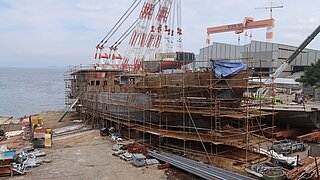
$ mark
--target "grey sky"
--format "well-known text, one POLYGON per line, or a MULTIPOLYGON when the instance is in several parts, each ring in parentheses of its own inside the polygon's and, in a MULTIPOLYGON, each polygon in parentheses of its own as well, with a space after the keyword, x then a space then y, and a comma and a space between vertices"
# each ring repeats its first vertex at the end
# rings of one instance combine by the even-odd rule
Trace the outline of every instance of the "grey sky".
MULTIPOLYGON (((95 46, 125 11, 133 1, 131 0, 81 0, 0 0, 0 66, 31 67, 63 66, 67 65, 88 64, 93 62, 92 59, 95 48, 95 46)), ((199 49, 205 46, 206 30, 207 27, 227 24, 241 22, 245 16, 254 17, 256 20, 268 18, 270 13, 266 10, 257 10, 256 7, 268 6, 270 0, 182 0, 183 10, 184 50, 198 53, 199 49)), ((273 0, 274 5, 284 5, 284 8, 274 10, 273 16, 276 20, 276 25, 274 29, 274 37, 273 42, 295 45, 299 45, 320 23, 320 0, 273 0)), ((237 44, 237 36, 232 32, 210 36, 212 41, 223 42, 237 44)), ((265 40, 265 29, 253 30, 253 40, 265 40)), ((318 37, 307 47, 311 48, 320 49, 320 37, 318 37)), ((249 41, 242 38, 242 44, 249 41)), ((124 47, 119 50, 125 52, 127 48, 124 47)))

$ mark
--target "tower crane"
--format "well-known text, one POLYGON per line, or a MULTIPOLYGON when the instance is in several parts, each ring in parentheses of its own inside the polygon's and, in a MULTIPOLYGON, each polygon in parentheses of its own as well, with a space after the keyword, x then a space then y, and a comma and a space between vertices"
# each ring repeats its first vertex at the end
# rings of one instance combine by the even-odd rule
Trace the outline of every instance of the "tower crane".
POLYGON ((257 9, 267 9, 268 10, 269 8, 270 14, 270 19, 274 18, 272 17, 273 11, 273 9, 278 8, 282 8, 285 6, 273 6, 272 2, 269 3, 271 3, 270 6, 262 7, 254 8, 257 9))
MULTIPOLYGON (((272 1, 270 2, 270 6, 262 7, 254 8, 257 9, 264 9, 269 10, 270 18, 271 20, 273 17, 273 9, 283 8, 285 6, 273 6, 272 1)), ((268 38, 266 39, 272 39, 273 37, 273 27, 267 27, 267 31, 266 34, 268 38)))
MULTIPOLYGON (((273 27, 275 24, 275 19, 271 18, 271 19, 258 20, 256 21, 251 17, 245 17, 243 22, 241 23, 232 24, 220 26, 212 27, 207 28, 207 43, 208 45, 211 44, 210 39, 210 35, 213 34, 226 32, 230 32, 234 31, 237 35, 238 34, 245 32, 243 31, 249 29, 254 29, 268 27, 273 27)), ((266 37, 267 39, 270 38, 267 33, 266 37)))

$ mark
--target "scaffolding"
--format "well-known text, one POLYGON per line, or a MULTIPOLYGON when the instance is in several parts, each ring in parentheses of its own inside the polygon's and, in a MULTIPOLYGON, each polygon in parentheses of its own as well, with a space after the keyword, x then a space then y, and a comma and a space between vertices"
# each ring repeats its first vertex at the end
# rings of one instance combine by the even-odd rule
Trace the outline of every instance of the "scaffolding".
MULTIPOLYGON (((252 94, 253 89, 260 88, 265 85, 261 82, 261 78, 265 76, 263 72, 243 71, 233 76, 219 79, 215 77, 215 73, 210 70, 204 71, 194 71, 182 70, 177 73, 168 74, 160 73, 132 73, 114 70, 99 70, 95 68, 84 69, 80 68, 74 68, 67 72, 73 77, 65 76, 68 81, 65 85, 72 97, 81 91, 81 108, 77 111, 82 117, 87 118, 93 127, 113 127, 120 133, 129 139, 133 139, 143 145, 163 151, 168 151, 184 155, 194 159, 197 159, 229 169, 236 164, 245 165, 254 161, 261 161, 265 158, 258 154, 253 153, 252 149, 271 140, 263 135, 265 131, 272 131, 274 123, 263 123, 262 119, 270 119, 274 121, 274 113, 261 111, 259 107, 272 101, 260 98, 256 99, 252 94), (260 79, 260 83, 251 84, 253 79, 260 79)), ((255 62, 258 60, 245 59, 246 63, 255 62)))

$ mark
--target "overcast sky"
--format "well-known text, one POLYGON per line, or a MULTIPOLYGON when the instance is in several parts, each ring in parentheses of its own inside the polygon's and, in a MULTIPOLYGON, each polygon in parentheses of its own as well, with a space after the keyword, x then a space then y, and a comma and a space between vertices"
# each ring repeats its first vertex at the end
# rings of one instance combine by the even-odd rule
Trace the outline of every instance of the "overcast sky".
MULTIPOLYGON (((68 65, 88 64, 93 62, 92 58, 96 45, 131 4, 134 0, 0 0, 0 66, 23 67, 46 67, 50 66, 61 67, 68 65)), ((254 9, 257 7, 269 6, 270 0, 182 0, 182 16, 184 35, 184 50, 198 53, 200 48, 205 47, 206 29, 208 27, 233 23, 242 22, 244 17, 249 16, 254 17, 256 20, 269 18, 269 10, 254 9)), ((294 45, 299 45, 320 23, 320 0, 273 0, 273 5, 284 5, 283 9, 274 9, 273 16, 276 20, 276 25, 274 29, 274 37, 273 42, 294 45)), ((213 41, 237 44, 237 37, 233 32, 213 35, 212 34, 211 39, 213 41)), ((253 40, 258 40, 265 41, 265 29, 257 29, 252 31, 253 36, 253 40)), ((307 47, 311 48, 320 49, 320 37, 318 37, 307 47)), ((241 42, 243 44, 249 42, 243 36, 241 42)), ((125 52, 127 48, 124 47, 119 50, 125 52)))

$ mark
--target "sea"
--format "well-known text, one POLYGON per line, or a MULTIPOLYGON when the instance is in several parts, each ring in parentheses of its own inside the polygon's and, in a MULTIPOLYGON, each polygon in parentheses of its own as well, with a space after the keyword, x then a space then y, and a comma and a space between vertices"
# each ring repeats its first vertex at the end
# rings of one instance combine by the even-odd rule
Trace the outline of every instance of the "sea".
POLYGON ((9 116, 20 117, 45 111, 59 111, 64 110, 64 76, 65 68, 24 68, 0 67, 0 116, 9 116))

